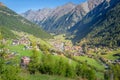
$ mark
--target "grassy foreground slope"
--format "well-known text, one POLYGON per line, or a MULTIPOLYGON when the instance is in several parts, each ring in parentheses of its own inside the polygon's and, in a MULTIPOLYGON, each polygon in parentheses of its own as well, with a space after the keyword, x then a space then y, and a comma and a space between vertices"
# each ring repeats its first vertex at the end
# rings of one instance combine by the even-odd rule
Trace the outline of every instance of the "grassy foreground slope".
POLYGON ((54 76, 50 75, 52 76, 44 74, 40 74, 30 75, 25 73, 21 76, 23 76, 27 79, 32 80, 74 80, 74 79, 62 77, 61 76, 57 76, 53 75, 54 76))

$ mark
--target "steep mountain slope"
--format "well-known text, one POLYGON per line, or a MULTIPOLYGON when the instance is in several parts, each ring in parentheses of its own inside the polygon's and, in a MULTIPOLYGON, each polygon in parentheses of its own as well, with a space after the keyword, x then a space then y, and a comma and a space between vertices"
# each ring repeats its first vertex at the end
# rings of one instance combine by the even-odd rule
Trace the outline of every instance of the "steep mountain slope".
POLYGON ((90 11, 97 6, 105 0, 87 0, 89 9, 90 11))
POLYGON ((47 31, 50 32, 58 34, 62 33, 66 33, 68 29, 69 29, 73 26, 79 21, 91 10, 95 7, 102 2, 104 1, 102 0, 89 0, 81 4, 77 5, 76 5, 72 3, 68 3, 62 6, 60 6, 54 9, 48 10, 46 10, 46 13, 44 9, 42 10, 40 10, 46 14, 47 12, 47 15, 45 16, 40 13, 42 12, 34 11, 28 13, 28 11, 22 14, 24 18, 25 17, 29 20, 39 24, 40 25, 42 25, 42 28, 47 31), (32 14, 33 17, 34 15, 34 18, 31 17, 31 18, 28 17, 32 14), (40 19, 39 16, 43 17, 45 18, 41 19, 40 19), (36 13, 40 15, 38 16, 37 14, 36 16, 36 13), (36 17, 37 16, 37 19, 36 17))
POLYGON ((43 31, 43 30, 39 28, 40 27, 36 25, 27 20, 14 12, 5 6, 1 5, 0 6, 0 33, 1 33, 5 36, 3 37, 11 38, 15 37, 12 32, 11 30, 23 32, 26 32, 33 35, 37 37, 44 38, 50 38, 51 36, 47 33, 43 31))
POLYGON ((47 17, 47 19, 41 23, 38 24, 42 25, 42 28, 47 31, 51 33, 51 32, 54 33, 58 34, 59 33, 63 33, 65 30, 66 29, 64 25, 65 25, 65 22, 63 21, 67 20, 67 16, 66 16, 71 10, 75 8, 76 5, 72 3, 68 3, 62 6, 60 6, 54 9, 49 17, 47 17))
POLYGON ((75 25, 70 31, 71 32, 72 30, 72 33, 76 35, 73 40, 74 42, 79 41, 82 43, 80 44, 84 44, 84 43, 89 45, 102 46, 114 47, 115 46, 120 46, 120 21, 119 23, 120 19, 120 1, 118 0, 107 0, 105 1, 101 4, 86 15, 83 20, 82 20, 75 25))
POLYGON ((43 29, 48 31, 49 32, 53 32, 57 34, 63 33, 67 33, 65 32, 72 27, 75 23, 81 19, 82 19, 83 15, 84 17, 85 15, 88 11, 89 10, 85 10, 81 7, 85 7, 84 6, 85 3, 84 3, 80 5, 78 5, 66 14, 62 15, 63 16, 56 18, 58 17, 52 18, 54 17, 49 18, 45 21, 42 23, 43 27, 43 29))

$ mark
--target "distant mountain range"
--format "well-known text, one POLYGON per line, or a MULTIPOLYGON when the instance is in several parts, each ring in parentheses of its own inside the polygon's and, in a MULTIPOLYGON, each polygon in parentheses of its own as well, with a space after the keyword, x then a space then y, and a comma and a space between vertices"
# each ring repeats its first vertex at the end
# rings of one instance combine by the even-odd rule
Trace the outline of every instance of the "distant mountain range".
POLYGON ((39 37, 43 39, 44 38, 50 38, 51 36, 51 35, 42 30, 38 25, 34 24, 26 19, 22 17, 10 9, 5 6, 4 4, 0 3, 0 35, 1 33, 3 37, 6 38, 16 38, 16 34, 15 34, 11 31, 25 32, 33 35, 37 37, 39 37))
POLYGON ((29 20, 34 22, 42 26, 42 28, 48 32, 57 34, 66 33, 66 36, 70 39, 72 39, 73 43, 81 42, 79 44, 83 45, 84 44, 98 46, 106 46, 111 47, 120 46, 120 27, 119 29, 120 21, 119 23, 120 19, 120 0, 90 0, 78 5, 76 5, 72 3, 68 3, 62 6, 60 6, 54 9, 44 9, 36 11, 34 11, 30 10, 22 14, 25 17, 29 20), (31 15, 33 17, 28 17, 31 15))
POLYGON ((62 6, 57 7, 54 9, 50 9, 46 8, 37 10, 38 11, 29 10, 24 13, 22 13, 22 16, 29 20, 38 24, 41 26, 42 26, 42 28, 48 32, 57 34, 66 33, 68 29, 69 29, 73 26, 79 21, 90 11, 95 7, 101 3, 102 2, 104 1, 102 0, 89 0, 81 4, 77 5, 72 3, 68 3, 62 6))
POLYGON ((48 32, 57 34, 61 34, 65 33, 66 34, 66 38, 70 39, 75 43, 82 45, 87 45, 99 47, 97 46, 113 47, 111 48, 120 46, 120 4, 120 0, 88 0, 88 1, 78 5, 76 5, 72 3, 68 3, 62 6, 60 6, 54 9, 41 9, 37 11, 30 10, 21 15, 23 15, 25 17, 30 20, 29 21, 24 18, 17 14, 13 11, 6 7, 4 4, 0 3, 0 33, 2 33, 4 37, 10 38, 14 38, 17 36, 11 31, 22 31, 33 35, 37 37, 44 38, 50 38, 51 36, 47 33, 45 32, 41 29, 42 28, 48 32), (37 25, 32 23, 30 21, 34 21, 33 22, 38 24, 41 25, 41 28, 37 25))

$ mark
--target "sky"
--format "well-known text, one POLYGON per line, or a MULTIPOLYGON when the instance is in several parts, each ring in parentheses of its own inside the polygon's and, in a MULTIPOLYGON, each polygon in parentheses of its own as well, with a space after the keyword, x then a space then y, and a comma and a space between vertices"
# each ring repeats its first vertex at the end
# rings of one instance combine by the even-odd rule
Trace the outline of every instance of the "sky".
POLYGON ((72 2, 76 4, 81 4, 79 3, 83 2, 87 0, 0 0, 0 2, 4 3, 6 6, 18 13, 21 13, 26 11, 30 9, 35 10, 41 9, 44 8, 55 8, 55 7, 63 5, 67 3, 68 2, 72 2))

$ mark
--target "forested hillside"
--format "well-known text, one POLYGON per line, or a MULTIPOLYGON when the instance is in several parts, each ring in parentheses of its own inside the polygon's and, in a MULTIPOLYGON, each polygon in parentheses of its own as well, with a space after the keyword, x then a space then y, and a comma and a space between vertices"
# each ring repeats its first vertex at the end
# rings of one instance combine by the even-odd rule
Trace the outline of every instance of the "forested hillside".
POLYGON ((15 38, 15 34, 14 36, 11 30, 17 31, 24 32, 31 34, 37 37, 44 38, 50 38, 51 36, 47 33, 43 31, 43 30, 38 27, 40 26, 36 26, 38 25, 32 23, 19 15, 14 12, 5 6, 0 6, 0 30, 4 37, 15 38))
POLYGON ((105 1, 97 7, 92 11, 86 15, 84 19, 77 24, 71 29, 73 31, 73 35, 75 33, 76 36, 75 37, 73 40, 74 42, 79 41, 77 42, 81 41, 81 44, 85 44, 84 43, 89 45, 100 46, 106 46, 111 47, 120 46, 120 21, 119 23, 120 19, 120 2, 119 0, 113 1, 115 0, 111 0, 109 3, 109 1, 105 1))

